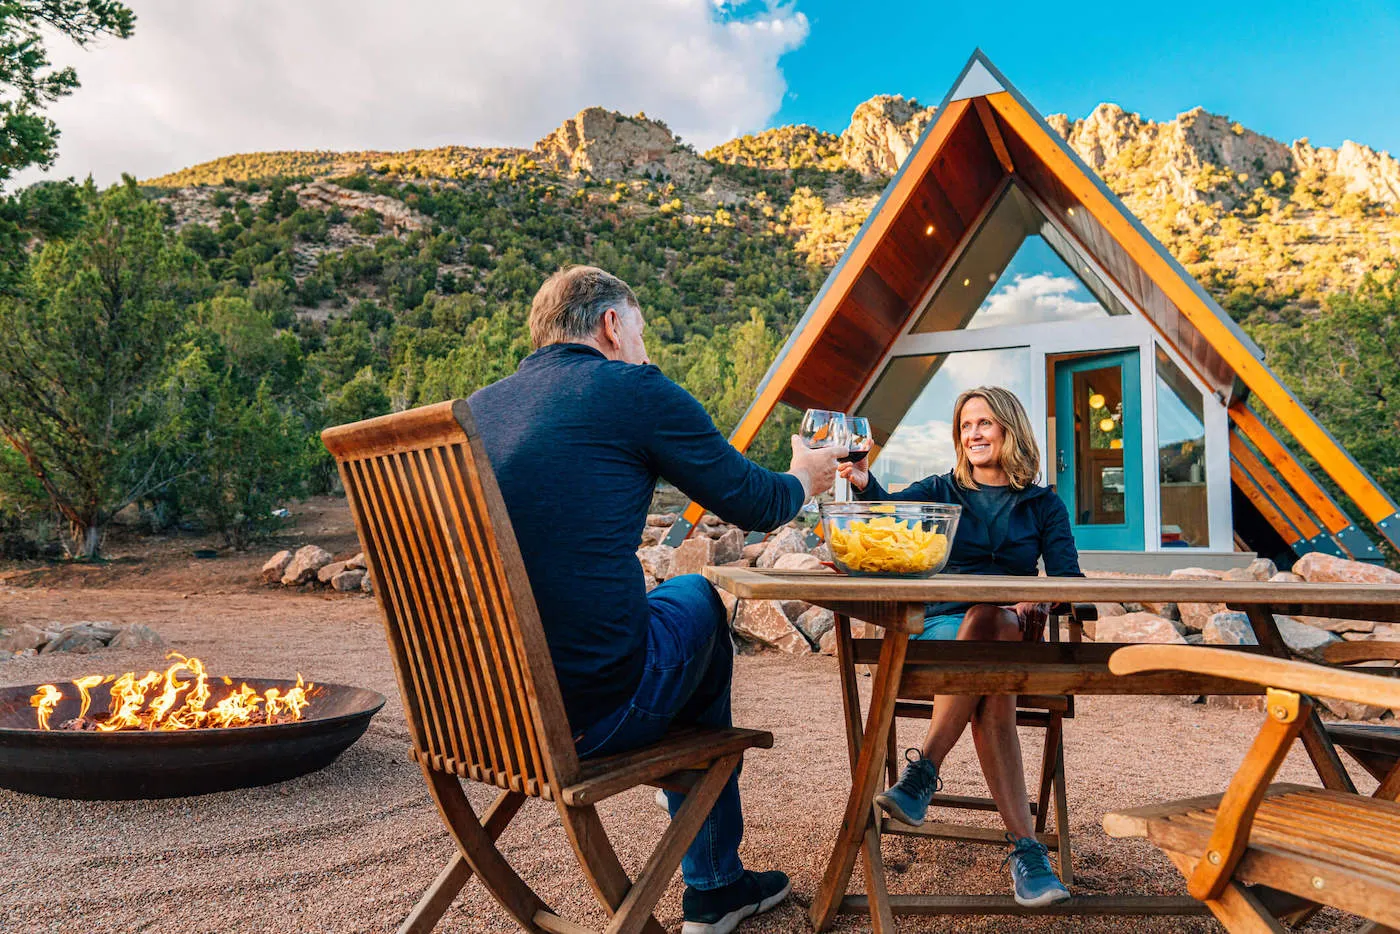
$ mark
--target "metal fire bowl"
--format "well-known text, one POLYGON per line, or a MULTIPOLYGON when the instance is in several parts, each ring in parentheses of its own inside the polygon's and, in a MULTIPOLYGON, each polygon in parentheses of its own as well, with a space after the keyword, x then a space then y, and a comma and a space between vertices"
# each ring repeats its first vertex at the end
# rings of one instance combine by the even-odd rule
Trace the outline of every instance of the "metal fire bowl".
MULTIPOLYGON (((319 683, 300 721, 282 724, 178 731, 125 731, 106 733, 91 731, 39 730, 30 700, 38 685, 0 688, 0 787, 48 797, 96 800, 148 799, 194 795, 269 784, 287 780, 325 767, 364 733, 372 717, 386 703, 383 694, 349 686, 319 683)), ((80 701, 72 684, 55 682, 65 695, 48 720, 53 727, 78 715, 80 701)), ((273 686, 283 690, 296 686, 294 681, 232 677, 234 684, 245 682, 260 693, 273 686)), ((106 711, 110 700, 107 685, 92 689, 92 710, 106 711)), ((213 679, 217 698, 218 679, 213 679)))

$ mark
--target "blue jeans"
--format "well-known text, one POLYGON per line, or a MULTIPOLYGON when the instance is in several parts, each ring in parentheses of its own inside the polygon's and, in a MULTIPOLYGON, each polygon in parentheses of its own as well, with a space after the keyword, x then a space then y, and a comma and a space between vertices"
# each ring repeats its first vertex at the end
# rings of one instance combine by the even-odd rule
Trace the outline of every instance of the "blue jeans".
MULTIPOLYGON (((724 607, 712 586, 701 575, 683 575, 660 584, 648 595, 650 614, 645 663, 641 680, 631 700, 582 731, 575 744, 581 758, 619 753, 658 742, 672 726, 731 727, 730 689, 733 667, 733 652, 724 607)), ((737 851, 744 831, 736 768, 703 825, 682 858, 682 874, 687 885, 700 890, 716 889, 738 880, 744 871, 737 851)), ((667 802, 673 818, 686 798, 683 794, 667 791, 667 802)))

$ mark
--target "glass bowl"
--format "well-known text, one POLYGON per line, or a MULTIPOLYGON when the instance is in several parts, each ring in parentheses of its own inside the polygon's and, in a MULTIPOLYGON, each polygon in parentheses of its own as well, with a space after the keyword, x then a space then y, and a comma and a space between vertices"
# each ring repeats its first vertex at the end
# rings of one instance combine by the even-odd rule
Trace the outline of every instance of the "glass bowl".
POLYGON ((823 503, 820 507, 822 533, 830 548, 837 570, 850 575, 928 579, 940 572, 946 564, 961 512, 961 506, 928 502, 871 501, 823 503))

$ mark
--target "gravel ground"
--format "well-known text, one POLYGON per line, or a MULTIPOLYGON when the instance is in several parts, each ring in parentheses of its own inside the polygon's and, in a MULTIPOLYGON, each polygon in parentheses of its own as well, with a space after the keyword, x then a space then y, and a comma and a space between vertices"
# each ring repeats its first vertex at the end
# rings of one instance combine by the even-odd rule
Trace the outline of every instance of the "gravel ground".
MULTIPOLYGON (((283 593, 185 594, 166 591, 0 588, 0 607, 13 617, 35 621, 91 619, 148 623, 164 635, 172 649, 203 658, 214 674, 307 678, 374 688, 391 699, 359 742, 321 772, 279 785, 194 798, 146 802, 77 802, 46 799, 0 790, 0 932, 392 932, 453 851, 416 769, 406 756, 407 734, 373 602, 364 598, 283 593)), ((1078 892, 1184 892, 1176 871, 1150 844, 1107 839, 1099 825, 1109 809, 1223 788, 1259 724, 1260 714, 1188 704, 1175 698, 1083 698, 1065 733, 1078 892)), ((742 779, 748 821, 742 856, 753 868, 782 868, 793 876, 794 896, 787 904, 742 928, 745 932, 810 930, 805 917, 839 821, 848 775, 834 660, 764 655, 739 658, 735 691, 736 721, 775 732, 777 747, 750 755, 742 779)), ((577 872, 552 805, 530 802, 501 841, 506 856, 553 908, 574 919, 601 927, 603 917, 577 872)), ((1008 885, 997 848, 886 838, 885 853, 892 892, 1002 893, 1008 885)), ((910 918, 898 922, 902 931, 1218 931, 1205 919, 1020 919, 910 918)), ((0 662, 0 684, 11 685, 162 666, 157 653, 109 651, 87 656, 48 656, 0 662)), ((636 872, 666 821, 641 790, 612 799, 599 808, 629 869, 636 872)), ((438 928, 445 932, 509 931, 510 922, 478 885, 470 884, 438 928)), ((965 739, 944 766, 948 792, 984 793, 970 740, 965 739)), ((669 930, 678 930, 681 883, 675 879, 657 912, 669 930)), ((1281 779, 1317 783, 1300 751, 1281 769, 1281 779)), ((1308 931, 1350 931, 1359 926, 1330 912, 1311 921, 1308 931)), ((1025 731, 1029 771, 1039 753, 1039 735, 1025 731)), ((864 919, 842 917, 836 930, 868 930, 864 919)), ((473 787, 470 799, 481 807, 491 792, 473 787)), ((918 724, 906 722, 900 740, 913 742, 918 724)), ((851 888, 862 887, 859 864, 851 888)))

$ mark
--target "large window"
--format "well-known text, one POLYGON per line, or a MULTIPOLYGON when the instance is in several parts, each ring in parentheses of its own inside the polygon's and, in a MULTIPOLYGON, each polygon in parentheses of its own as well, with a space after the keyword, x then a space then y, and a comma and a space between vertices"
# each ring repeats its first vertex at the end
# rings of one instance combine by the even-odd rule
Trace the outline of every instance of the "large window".
POLYGON ((899 358, 892 360, 857 413, 870 417, 877 439, 887 438, 871 469, 887 490, 896 490, 932 474, 947 473, 955 464, 951 411, 958 395, 967 389, 985 385, 1000 385, 1014 392, 1027 405, 1030 387, 1030 358, 1028 348, 1021 347, 899 358), (917 393, 911 406, 907 399, 917 393))
POLYGON ((1091 319, 1108 316, 1108 311, 1098 302, 1081 281, 1038 234, 1027 237, 988 295, 966 325, 966 329, 975 329, 1091 319))
POLYGON ((1161 514, 1161 543, 1163 547, 1205 547, 1209 545, 1209 518, 1202 395, 1162 349, 1158 348, 1156 354, 1157 431, 1161 514))

